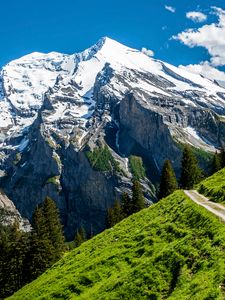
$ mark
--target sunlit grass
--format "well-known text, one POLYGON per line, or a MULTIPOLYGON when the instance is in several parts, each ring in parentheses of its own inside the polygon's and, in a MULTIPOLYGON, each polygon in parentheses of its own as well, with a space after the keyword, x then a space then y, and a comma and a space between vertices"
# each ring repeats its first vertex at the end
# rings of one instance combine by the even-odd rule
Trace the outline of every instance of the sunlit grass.
POLYGON ((206 196, 211 200, 217 202, 225 203, 225 168, 224 168, 206 179, 200 183, 197 187, 198 191, 206 196))
POLYGON ((190 299, 194 300, 209 299, 225 299, 224 285, 225 281, 225 228, 215 216, 186 197, 182 191, 177 191, 172 195, 162 200, 158 203, 124 220, 111 229, 109 229, 83 244, 68 254, 39 278, 16 293, 11 299, 84 299, 88 300, 123 299, 190 299))

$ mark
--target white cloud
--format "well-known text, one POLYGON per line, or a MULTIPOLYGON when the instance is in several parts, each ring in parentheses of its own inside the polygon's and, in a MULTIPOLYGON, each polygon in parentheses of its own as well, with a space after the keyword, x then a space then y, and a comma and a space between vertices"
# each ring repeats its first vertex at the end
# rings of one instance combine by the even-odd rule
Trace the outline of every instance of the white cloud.
POLYGON ((193 64, 185 66, 181 65, 180 64, 179 68, 184 69, 192 73, 197 74, 201 74, 205 77, 214 81, 215 79, 221 86, 225 87, 225 73, 217 69, 209 64, 209 62, 205 61, 206 62, 202 62, 199 64, 193 64))
POLYGON ((211 57, 210 63, 214 66, 220 66, 225 65, 225 10, 216 7, 212 7, 212 13, 216 14, 218 18, 218 22, 205 25, 197 29, 189 29, 182 32, 177 35, 172 37, 172 38, 180 41, 184 44, 192 48, 198 46, 203 47, 207 49, 211 57))
POLYGON ((191 12, 187 12, 186 15, 187 18, 190 19, 195 22, 199 23, 203 22, 207 20, 207 16, 201 12, 193 11, 189 11, 191 12))
POLYGON ((165 9, 173 13, 175 13, 176 12, 176 8, 175 8, 171 6, 165 5, 165 9))
POLYGON ((154 56, 154 52, 151 50, 146 48, 142 48, 141 51, 143 53, 150 57, 153 57, 154 56))

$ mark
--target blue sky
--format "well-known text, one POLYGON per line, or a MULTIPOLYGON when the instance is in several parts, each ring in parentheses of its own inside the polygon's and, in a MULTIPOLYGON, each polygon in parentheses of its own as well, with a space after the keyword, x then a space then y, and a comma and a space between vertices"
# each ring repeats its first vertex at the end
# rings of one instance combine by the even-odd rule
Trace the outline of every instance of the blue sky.
POLYGON ((107 1, 99 0, 95 1, 87 0, 53 0, 41 0, 37 1, 25 0, 18 1, 2 1, 1 5, 0 46, 0 67, 11 60, 19 57, 34 51, 44 52, 57 51, 65 53, 72 53, 80 51, 92 45, 102 36, 108 36, 120 42, 132 47, 139 49, 145 47, 154 51, 155 57, 166 61, 176 65, 183 64, 194 64, 211 59, 205 47, 198 47, 190 48, 182 43, 178 40, 170 40, 171 36, 176 35, 188 28, 196 28, 216 21, 216 16, 210 13, 212 5, 225 9, 225 0, 203 0, 199 1, 187 0, 119 0, 107 1), (185 14, 190 11, 198 11, 202 12, 208 16, 207 21, 200 24, 188 19, 185 14), (174 13, 164 7, 169 5, 177 10, 174 13))

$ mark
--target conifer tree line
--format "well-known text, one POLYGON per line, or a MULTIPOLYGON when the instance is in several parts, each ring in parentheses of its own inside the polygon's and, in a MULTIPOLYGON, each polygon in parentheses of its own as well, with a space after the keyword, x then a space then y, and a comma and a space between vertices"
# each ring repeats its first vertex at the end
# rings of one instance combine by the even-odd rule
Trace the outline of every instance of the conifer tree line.
MULTIPOLYGON (((183 152, 181 163, 181 174, 178 182, 170 160, 165 160, 162 170, 161 175, 158 195, 158 199, 161 199, 171 194, 179 188, 186 189, 192 189, 203 177, 203 172, 198 165, 198 161, 193 152, 191 146, 185 144, 183 152)), ((137 212, 145 207, 144 199, 140 184, 137 180, 133 180, 132 197, 129 197, 128 193, 123 193, 120 201, 116 199, 113 206, 107 210, 106 225, 108 229, 123 219, 136 212, 137 212)), ((215 171, 225 166, 225 151, 221 151, 219 154, 215 154, 212 165, 214 166, 215 171)))
MULTIPOLYGON (((199 182, 202 178, 203 171, 199 168, 197 160, 190 146, 185 144, 183 152, 181 163, 181 175, 178 183, 176 176, 171 163, 168 159, 165 162, 161 174, 158 198, 159 199, 166 197, 171 194, 180 187, 184 189, 189 189, 193 188, 195 184, 199 182)), ((120 201, 116 199, 113 206, 107 210, 106 225, 108 229, 114 225, 130 215, 144 208, 145 204, 143 195, 140 184, 137 180, 134 179, 132 189, 132 195, 131 199, 127 193, 123 193, 120 201)))
POLYGON ((3 299, 9 296, 26 284, 35 279, 56 262, 62 255, 65 249, 65 241, 59 217, 59 213, 53 200, 48 197, 46 197, 42 206, 36 208, 33 215, 32 228, 32 232, 24 232, 20 230, 18 221, 15 221, 13 225, 4 225, 4 217, 7 219, 3 210, 0 213, 2 220, 0 220, 0 299, 3 299))
POLYGON ((225 150, 223 147, 220 152, 216 152, 213 157, 211 169, 211 174, 213 174, 221 169, 225 167, 225 150))
POLYGON ((132 186, 132 197, 130 197, 127 193, 123 193, 120 202, 117 198, 113 206, 107 210, 106 223, 106 228, 110 228, 125 218, 139 211, 144 208, 145 208, 145 203, 143 194, 140 183, 136 180, 134 180, 132 186))
POLYGON ((158 196, 159 200, 171 194, 180 187, 184 189, 190 189, 201 180, 203 172, 199 167, 197 160, 190 146, 185 144, 183 151, 181 163, 181 175, 179 181, 179 185, 176 176, 171 163, 168 159, 165 162, 161 174, 159 191, 158 196))
MULTIPOLYGON (((166 160, 163 167, 160 180, 160 184, 158 198, 160 199, 166 197, 171 194, 180 187, 184 189, 192 189, 203 177, 203 171, 199 168, 197 160, 190 146, 185 144, 183 152, 181 163, 181 175, 179 181, 179 185, 176 176, 170 161, 166 160)), ((219 153, 216 152, 213 157, 211 164, 211 168, 210 173, 211 175, 216 172, 225 167, 225 150, 221 149, 219 153)))

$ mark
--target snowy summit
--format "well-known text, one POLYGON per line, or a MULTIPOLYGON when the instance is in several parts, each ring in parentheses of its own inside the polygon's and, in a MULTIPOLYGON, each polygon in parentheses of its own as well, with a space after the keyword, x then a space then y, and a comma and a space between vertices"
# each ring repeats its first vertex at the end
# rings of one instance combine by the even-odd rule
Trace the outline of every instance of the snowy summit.
MULTIPOLYGON (((86 125, 96 111, 98 99, 97 88, 101 83, 101 89, 106 90, 109 97, 116 97, 117 101, 121 101, 127 92, 135 92, 146 104, 151 106, 150 98, 161 98, 173 101, 181 101, 182 105, 192 107, 202 106, 212 109, 220 115, 225 115, 225 90, 214 82, 199 75, 195 75, 176 67, 150 57, 141 51, 127 47, 105 36, 93 46, 83 52, 69 55, 53 52, 46 54, 35 52, 13 61, 2 68, 0 75, 0 114, 1 118, 0 125, 2 132, 1 139, 2 143, 12 135, 21 135, 22 130, 33 123, 46 98, 51 102, 52 110, 45 114, 47 125, 59 131, 57 123, 60 120, 76 119, 78 125, 82 132, 81 139, 87 131, 86 125)), ((185 134, 197 137, 190 129, 186 128, 185 134)))

